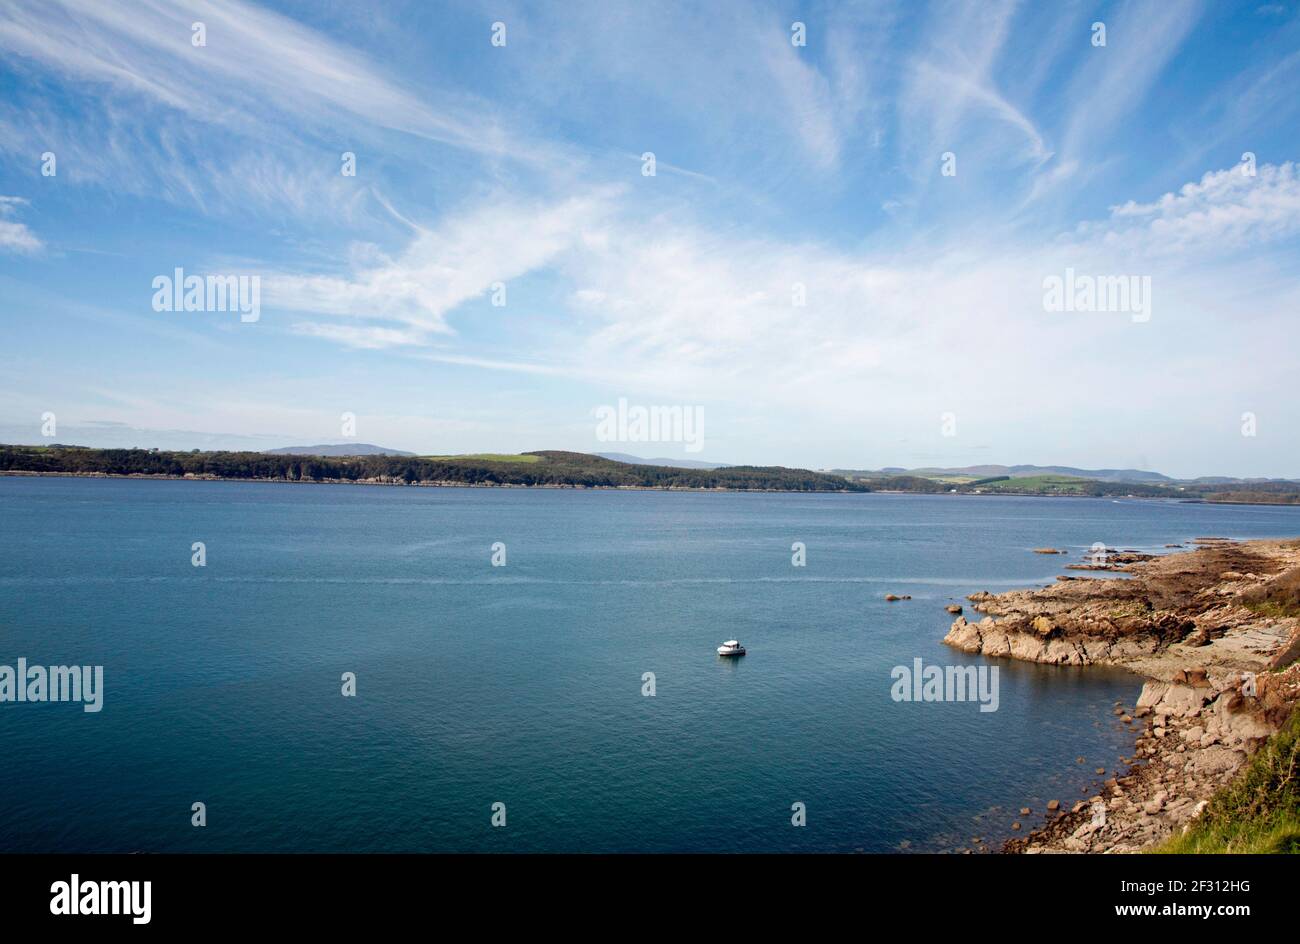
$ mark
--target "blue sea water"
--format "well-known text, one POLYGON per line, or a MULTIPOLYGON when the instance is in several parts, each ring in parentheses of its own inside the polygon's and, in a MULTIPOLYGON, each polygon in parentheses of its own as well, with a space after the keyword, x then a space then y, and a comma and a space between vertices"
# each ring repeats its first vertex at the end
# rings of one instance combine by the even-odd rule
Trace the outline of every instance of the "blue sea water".
POLYGON ((1132 747, 1132 735, 1111 713, 1116 700, 1132 706, 1141 682, 1124 672, 999 662, 999 710, 981 713, 975 703, 899 703, 890 698, 893 666, 990 664, 940 644, 952 618, 942 608, 972 592, 1049 584, 1068 559, 1032 554, 1033 546, 1154 548, 1204 535, 1247 537, 1300 535, 1300 508, 1020 497, 692 493, 384 487, 0 477, 0 663, 104 665, 104 710, 88 714, 75 704, 0 704, 0 851, 942 851, 1005 839, 1021 805, 1034 809, 1086 796, 1132 747), (750 652, 741 660, 719 660, 715 646, 738 637, 750 652), (357 697, 341 696, 342 673, 356 673, 357 697), (490 566, 492 543, 506 544, 507 566, 490 566), (793 542, 807 545, 807 567, 791 566, 793 542), (206 544, 207 567, 191 566, 193 542, 206 544), (191 826, 193 802, 206 803, 207 826, 191 826), (793 803, 805 803, 807 826, 791 826, 793 803), (490 825, 495 802, 506 804, 506 827, 490 825), (642 695, 645 672, 655 673, 655 697, 642 695), (884 602, 884 593, 911 594, 911 601, 884 602))

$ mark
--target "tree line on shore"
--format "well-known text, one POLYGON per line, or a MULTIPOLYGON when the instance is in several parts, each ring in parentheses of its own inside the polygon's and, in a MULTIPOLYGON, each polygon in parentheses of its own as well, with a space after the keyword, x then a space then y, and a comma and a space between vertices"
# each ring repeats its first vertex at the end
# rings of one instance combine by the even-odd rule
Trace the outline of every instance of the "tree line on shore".
POLYGON ((0 445, 0 473, 13 472, 84 475, 184 477, 268 481, 650 488, 767 491, 876 491, 930 494, 993 491, 999 494, 1068 495, 1099 497, 1139 497, 1243 503, 1300 504, 1300 483, 1286 481, 1189 483, 1178 486, 1078 479, 1045 487, 1028 479, 1023 485, 1004 476, 958 484, 910 474, 861 478, 784 467, 730 466, 714 469, 692 469, 623 463, 588 454, 545 450, 524 455, 534 459, 373 455, 336 457, 229 451, 166 451, 154 449, 98 449, 75 446, 30 446, 0 445))
POLYGON ((431 458, 378 455, 339 457, 270 454, 257 452, 179 452, 141 449, 96 449, 62 446, 38 447, 0 446, 0 472, 22 472, 125 476, 133 475, 315 482, 380 482, 398 484, 436 484, 721 489, 801 491, 863 491, 867 488, 836 476, 804 470, 775 467, 734 466, 710 470, 627 464, 584 454, 553 451, 533 453, 540 461, 518 461, 460 457, 431 458))

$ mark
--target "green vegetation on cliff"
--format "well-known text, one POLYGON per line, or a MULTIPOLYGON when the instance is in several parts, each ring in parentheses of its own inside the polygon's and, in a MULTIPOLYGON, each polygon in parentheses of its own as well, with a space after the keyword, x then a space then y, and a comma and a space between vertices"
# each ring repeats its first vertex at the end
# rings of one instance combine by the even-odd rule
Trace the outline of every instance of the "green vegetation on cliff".
POLYGON ((1295 710, 1285 725, 1259 749, 1234 780, 1214 795, 1200 817, 1193 821, 1188 832, 1171 838, 1155 851, 1162 853, 1300 853, 1300 710, 1295 710))

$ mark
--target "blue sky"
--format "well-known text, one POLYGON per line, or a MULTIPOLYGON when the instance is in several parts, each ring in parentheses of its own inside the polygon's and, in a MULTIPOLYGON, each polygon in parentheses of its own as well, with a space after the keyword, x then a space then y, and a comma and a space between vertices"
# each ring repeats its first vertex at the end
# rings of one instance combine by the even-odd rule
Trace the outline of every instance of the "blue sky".
POLYGON ((0 10, 0 442, 42 442, 41 415, 56 414, 59 442, 191 449, 340 442, 340 414, 356 414, 356 439, 424 453, 564 449, 686 456, 681 443, 600 443, 593 410, 616 401, 701 408, 705 459, 820 468, 1025 463, 1150 467, 1168 473, 1300 476, 1297 239, 1300 228, 1300 9, 1288 2, 960 3, 385 3, 13 0, 0 10), (262 315, 154 311, 152 280, 179 267, 188 273, 258 276, 262 315), (1150 315, 1045 310, 1044 280, 1067 272, 1151 278, 1150 315), (356 154, 356 176, 340 174, 342 152, 356 154), (791 44, 791 23, 806 23, 806 46, 791 44), (206 25, 206 46, 192 44, 192 23, 206 25), (492 45, 493 22, 505 23, 505 46, 492 45), (43 154, 55 154, 57 173, 42 176, 43 154), (490 303, 496 282, 506 285, 506 305, 490 303), (643 153, 655 153, 656 174, 643 174, 643 153))

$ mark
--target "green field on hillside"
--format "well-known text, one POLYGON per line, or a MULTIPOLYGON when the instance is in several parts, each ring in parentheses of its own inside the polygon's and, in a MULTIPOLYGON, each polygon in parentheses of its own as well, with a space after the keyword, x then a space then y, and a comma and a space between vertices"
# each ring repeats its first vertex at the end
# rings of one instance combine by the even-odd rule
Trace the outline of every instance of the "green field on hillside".
POLYGON ((1061 475, 1037 475, 1008 479, 984 484, 978 487, 990 491, 1005 491, 1028 492, 1051 494, 1084 494, 1088 487, 1096 484, 1093 480, 1061 475))
POLYGON ((439 455, 421 456, 425 459, 440 461, 487 461, 492 462, 532 464, 541 461, 541 457, 533 454, 498 454, 483 453, 479 454, 439 455))

